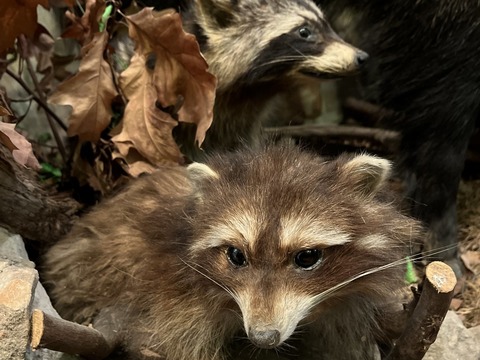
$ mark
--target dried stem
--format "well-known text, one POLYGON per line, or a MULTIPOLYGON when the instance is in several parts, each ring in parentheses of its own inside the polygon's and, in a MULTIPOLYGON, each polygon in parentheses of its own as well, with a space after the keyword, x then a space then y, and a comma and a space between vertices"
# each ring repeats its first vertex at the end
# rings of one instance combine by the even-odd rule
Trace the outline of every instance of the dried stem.
POLYGON ((407 323, 405 330, 397 341, 391 353, 387 356, 386 360, 419 360, 423 358, 430 346, 435 340, 441 325, 450 305, 456 283, 456 278, 452 269, 444 263, 437 261, 430 263, 427 267, 423 287, 418 303, 413 312, 411 317, 407 323))
POLYGON ((24 90, 29 93, 38 104, 41 107, 50 115, 65 132, 67 131, 67 127, 63 122, 49 107, 46 103, 46 102, 41 100, 34 92, 24 81, 24 80, 9 69, 6 69, 6 73, 21 85, 24 90))
POLYGON ((112 351, 115 345, 109 342, 105 336, 96 329, 64 320, 44 313, 41 310, 35 309, 32 316, 31 345, 33 349, 42 348, 46 348, 71 354, 78 354, 87 359, 96 360, 105 359, 112 351))
MULTIPOLYGON (((67 154, 62 140, 58 132, 55 124, 50 114, 46 111, 46 117, 58 147, 60 153, 62 157, 65 165, 67 161, 67 154)), ((29 57, 25 55, 24 59, 27 65, 28 71, 33 82, 37 93, 41 101, 46 104, 47 101, 46 96, 42 90, 38 80, 36 74, 29 57)), ((25 48, 26 40, 25 36, 21 35, 19 43, 22 48, 24 54, 28 53, 25 48)))

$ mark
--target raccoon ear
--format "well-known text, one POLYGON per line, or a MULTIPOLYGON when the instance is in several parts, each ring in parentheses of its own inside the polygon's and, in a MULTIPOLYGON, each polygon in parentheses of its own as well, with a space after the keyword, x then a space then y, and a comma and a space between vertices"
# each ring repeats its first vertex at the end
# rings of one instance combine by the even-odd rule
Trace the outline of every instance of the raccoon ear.
POLYGON ((204 20, 208 26, 216 28, 224 28, 228 26, 232 21, 233 17, 233 12, 232 12, 235 0, 196 0, 202 16, 203 16, 204 20))
POLYGON ((219 179, 219 176, 217 172, 216 172, 207 165, 205 164, 195 162, 187 166, 187 170, 190 178, 193 182, 198 183, 202 182, 205 180, 214 180, 219 179))
POLYGON ((390 176, 391 168, 391 164, 388 160, 368 155, 358 155, 346 163, 342 167, 340 177, 352 184, 354 189, 366 197, 374 196, 385 183, 390 176))
POLYGON ((187 168, 188 175, 191 181, 195 199, 199 203, 203 203, 203 193, 202 189, 203 185, 207 182, 215 181, 219 179, 219 174, 207 165, 205 164, 195 162, 195 163, 190 164, 187 168))

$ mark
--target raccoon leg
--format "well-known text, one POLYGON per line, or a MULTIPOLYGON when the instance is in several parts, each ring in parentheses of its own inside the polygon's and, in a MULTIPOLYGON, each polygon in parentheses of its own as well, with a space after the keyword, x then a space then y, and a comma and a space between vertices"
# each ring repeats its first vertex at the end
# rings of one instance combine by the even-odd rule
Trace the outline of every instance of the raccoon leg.
POLYGON ((421 133, 404 133, 402 140, 400 152, 402 158, 400 164, 407 181, 407 197, 411 199, 412 215, 426 223, 430 230, 430 235, 425 250, 434 252, 432 259, 444 260, 450 263, 458 276, 463 272, 457 257, 457 225, 456 198, 463 168, 468 141, 473 129, 475 118, 472 114, 471 119, 463 122, 464 126, 458 125, 455 134, 445 131, 443 136, 432 129, 421 133))

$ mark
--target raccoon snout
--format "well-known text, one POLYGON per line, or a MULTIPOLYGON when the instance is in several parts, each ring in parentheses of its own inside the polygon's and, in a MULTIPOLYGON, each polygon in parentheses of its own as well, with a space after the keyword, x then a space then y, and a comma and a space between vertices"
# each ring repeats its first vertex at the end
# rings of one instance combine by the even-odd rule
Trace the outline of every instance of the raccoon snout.
POLYGON ((250 329, 248 333, 249 339, 258 347, 266 349, 270 349, 276 347, 280 342, 280 332, 277 330, 258 330, 250 329))
POLYGON ((361 50, 358 50, 355 58, 355 62, 356 66, 360 68, 361 67, 366 63, 369 57, 369 55, 365 52, 361 50))

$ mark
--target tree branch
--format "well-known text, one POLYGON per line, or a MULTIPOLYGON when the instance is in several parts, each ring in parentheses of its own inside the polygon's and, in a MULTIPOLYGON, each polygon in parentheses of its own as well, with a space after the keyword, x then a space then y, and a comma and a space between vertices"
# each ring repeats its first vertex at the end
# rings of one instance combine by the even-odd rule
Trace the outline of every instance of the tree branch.
POLYGON ((407 323, 406 327, 386 360, 419 360, 423 358, 430 346, 435 340, 441 325, 449 308, 456 282, 456 278, 452 269, 443 262, 436 261, 431 263, 427 267, 423 287, 418 303, 413 312, 411 317, 407 323))
MULTIPOLYGON (((65 148, 62 140, 59 135, 56 127, 54 123, 50 114, 46 111, 46 117, 58 147, 60 153, 65 165, 67 161, 67 156, 65 148)), ((38 81, 37 77, 30 60, 28 56, 25 56, 24 59, 27 65, 27 68, 36 90, 40 100, 46 104, 47 100, 45 95, 42 90, 38 81)), ((28 54, 25 48, 26 40, 25 36, 21 34, 19 43, 22 49, 24 54, 28 54)))
POLYGON ((41 107, 50 115, 65 132, 67 131, 67 127, 59 117, 50 109, 48 105, 37 96, 29 87, 24 81, 24 80, 9 69, 6 69, 6 73, 21 85, 24 90, 29 93, 38 104, 41 107))
POLYGON ((33 349, 42 348, 47 348, 51 350, 80 355, 90 360, 100 360, 104 359, 113 351, 115 344, 110 343, 103 335, 103 334, 94 328, 67 321, 63 319, 51 316, 35 308, 32 317, 31 345, 33 349))

